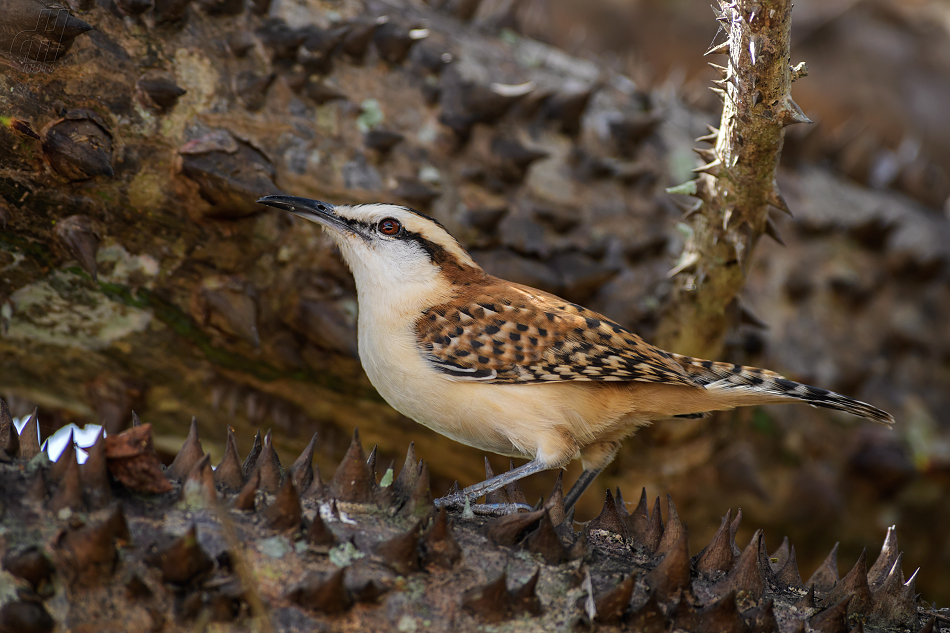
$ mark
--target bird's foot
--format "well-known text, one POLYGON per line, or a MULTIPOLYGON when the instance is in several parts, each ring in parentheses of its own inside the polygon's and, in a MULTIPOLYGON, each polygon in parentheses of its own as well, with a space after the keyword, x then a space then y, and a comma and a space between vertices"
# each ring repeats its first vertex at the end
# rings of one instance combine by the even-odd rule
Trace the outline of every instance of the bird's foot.
POLYGON ((517 513, 522 510, 533 511, 534 507, 521 503, 487 503, 483 504, 473 503, 474 499, 465 495, 463 491, 447 495, 434 501, 435 506, 455 510, 460 510, 465 514, 489 516, 500 516, 517 513))

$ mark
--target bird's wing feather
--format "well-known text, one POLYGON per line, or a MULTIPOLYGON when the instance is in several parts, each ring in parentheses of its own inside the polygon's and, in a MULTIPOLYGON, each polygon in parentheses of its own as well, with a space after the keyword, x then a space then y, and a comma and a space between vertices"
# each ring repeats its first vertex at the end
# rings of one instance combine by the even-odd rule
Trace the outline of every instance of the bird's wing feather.
POLYGON ((547 293, 524 286, 493 280, 488 284, 479 284, 478 290, 463 295, 450 302, 431 308, 421 315, 416 324, 416 332, 423 354, 433 367, 455 380, 495 383, 535 383, 577 381, 631 381, 699 385, 672 355, 653 346, 614 322, 596 313, 547 293))

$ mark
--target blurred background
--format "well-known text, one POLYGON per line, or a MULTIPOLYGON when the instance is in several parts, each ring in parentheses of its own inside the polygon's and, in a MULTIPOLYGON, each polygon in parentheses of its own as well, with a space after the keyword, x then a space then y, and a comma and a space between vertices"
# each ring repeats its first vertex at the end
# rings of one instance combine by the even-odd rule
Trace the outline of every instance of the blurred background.
MULTIPOLYGON (((680 211, 665 188, 690 179, 695 141, 720 115, 704 50, 723 37, 703 0, 483 0, 469 27, 492 45, 457 31, 423 3, 274 2, 268 15, 298 29, 311 20, 324 25, 359 13, 394 14, 430 31, 401 67, 381 64, 373 51, 361 65, 336 64, 331 85, 347 97, 326 99, 293 83, 294 68, 273 56, 252 63, 275 70, 259 104, 213 73, 236 73, 242 67, 225 27, 211 25, 205 38, 226 63, 198 64, 201 53, 177 43, 203 31, 150 34, 170 41, 164 59, 188 91, 166 116, 162 143, 148 147, 130 131, 154 125, 131 100, 108 96, 105 84, 46 83, 117 48, 146 54, 115 2, 104 0, 77 11, 100 35, 79 40, 53 76, 27 78, 104 113, 117 140, 114 179, 25 194, 13 173, 41 173, 41 162, 3 129, 0 144, 12 162, 4 166, 0 362, 0 391, 17 417, 37 409, 43 438, 69 423, 99 423, 114 432, 128 425, 133 410, 156 427, 156 445, 170 461, 197 414, 206 450, 219 459, 227 424, 237 429, 240 450, 247 451, 255 430, 271 428, 284 463, 318 432, 317 460, 327 480, 357 426, 367 449, 379 445, 379 464, 401 464, 410 440, 432 471, 434 493, 480 480, 483 457, 402 418, 382 403, 362 374, 355 350, 356 305, 352 281, 330 245, 313 227, 259 211, 223 214, 202 167, 174 148, 207 139, 213 129, 230 128, 243 152, 267 155, 280 190, 336 201, 402 200, 442 220, 489 272, 561 294, 606 314, 651 341, 670 290, 669 272, 682 246, 680 211), (497 82, 519 84, 528 72, 505 59, 527 51, 553 66, 551 50, 529 48, 530 38, 559 48, 602 77, 626 76, 622 108, 607 87, 596 91, 575 130, 525 126, 515 115, 461 130, 452 115, 453 64, 434 83, 426 73, 446 50, 458 61, 483 54, 481 72, 497 82), (57 218, 79 211, 101 222, 97 282, 68 249, 50 249, 34 270, 15 269, 27 241, 44 242, 57 218), (500 132, 542 152, 514 168, 491 143, 500 132), (401 133, 394 148, 381 149, 366 140, 369 130, 401 133), (622 109, 636 132, 618 139, 611 117, 622 109), (103 313, 101 294, 123 310, 103 313), (178 156, 172 188, 161 185, 178 156)), ((838 541, 841 576, 865 547, 875 557, 889 525, 897 525, 906 576, 923 567, 917 585, 926 601, 950 603, 950 82, 950 4, 935 0, 798 0, 793 11, 792 62, 807 61, 809 75, 793 84, 793 97, 815 124, 788 128, 779 182, 795 218, 776 217, 785 245, 761 241, 721 359, 770 368, 792 378, 866 400, 893 413, 899 424, 893 432, 843 415, 796 405, 745 409, 705 420, 670 420, 638 433, 582 500, 575 519, 586 522, 600 511, 605 487, 620 488, 627 502, 670 494, 690 531, 690 552, 703 548, 728 508, 743 510, 740 545, 762 526, 771 551, 789 536, 805 580, 838 541)), ((38 94, 15 96, 7 109, 40 127, 51 118, 38 94)), ((530 500, 549 492, 555 479, 550 472, 523 482, 530 500)), ((508 460, 489 455, 495 473, 508 468, 508 460)), ((574 464, 564 480, 568 486, 580 471, 574 464)))

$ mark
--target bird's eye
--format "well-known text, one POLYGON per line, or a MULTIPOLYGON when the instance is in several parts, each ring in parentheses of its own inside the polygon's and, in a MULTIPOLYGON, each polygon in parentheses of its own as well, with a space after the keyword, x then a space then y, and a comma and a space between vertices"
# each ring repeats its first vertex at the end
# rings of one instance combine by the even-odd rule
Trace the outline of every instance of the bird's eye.
POLYGON ((378 229, 381 234, 392 236, 398 234, 402 228, 401 222, 393 218, 385 218, 379 222, 378 229))

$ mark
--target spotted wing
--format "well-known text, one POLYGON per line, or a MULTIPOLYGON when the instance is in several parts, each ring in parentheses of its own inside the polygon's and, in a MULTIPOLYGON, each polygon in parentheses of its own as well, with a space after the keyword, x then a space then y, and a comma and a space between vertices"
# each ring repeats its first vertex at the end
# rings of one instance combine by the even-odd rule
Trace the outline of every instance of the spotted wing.
POLYGON ((498 383, 534 383, 576 381, 634 381, 697 385, 673 356, 647 343, 621 326, 592 311, 549 294, 527 287, 498 281, 489 287, 426 311, 416 323, 418 340, 426 358, 438 370, 454 379, 498 383))

